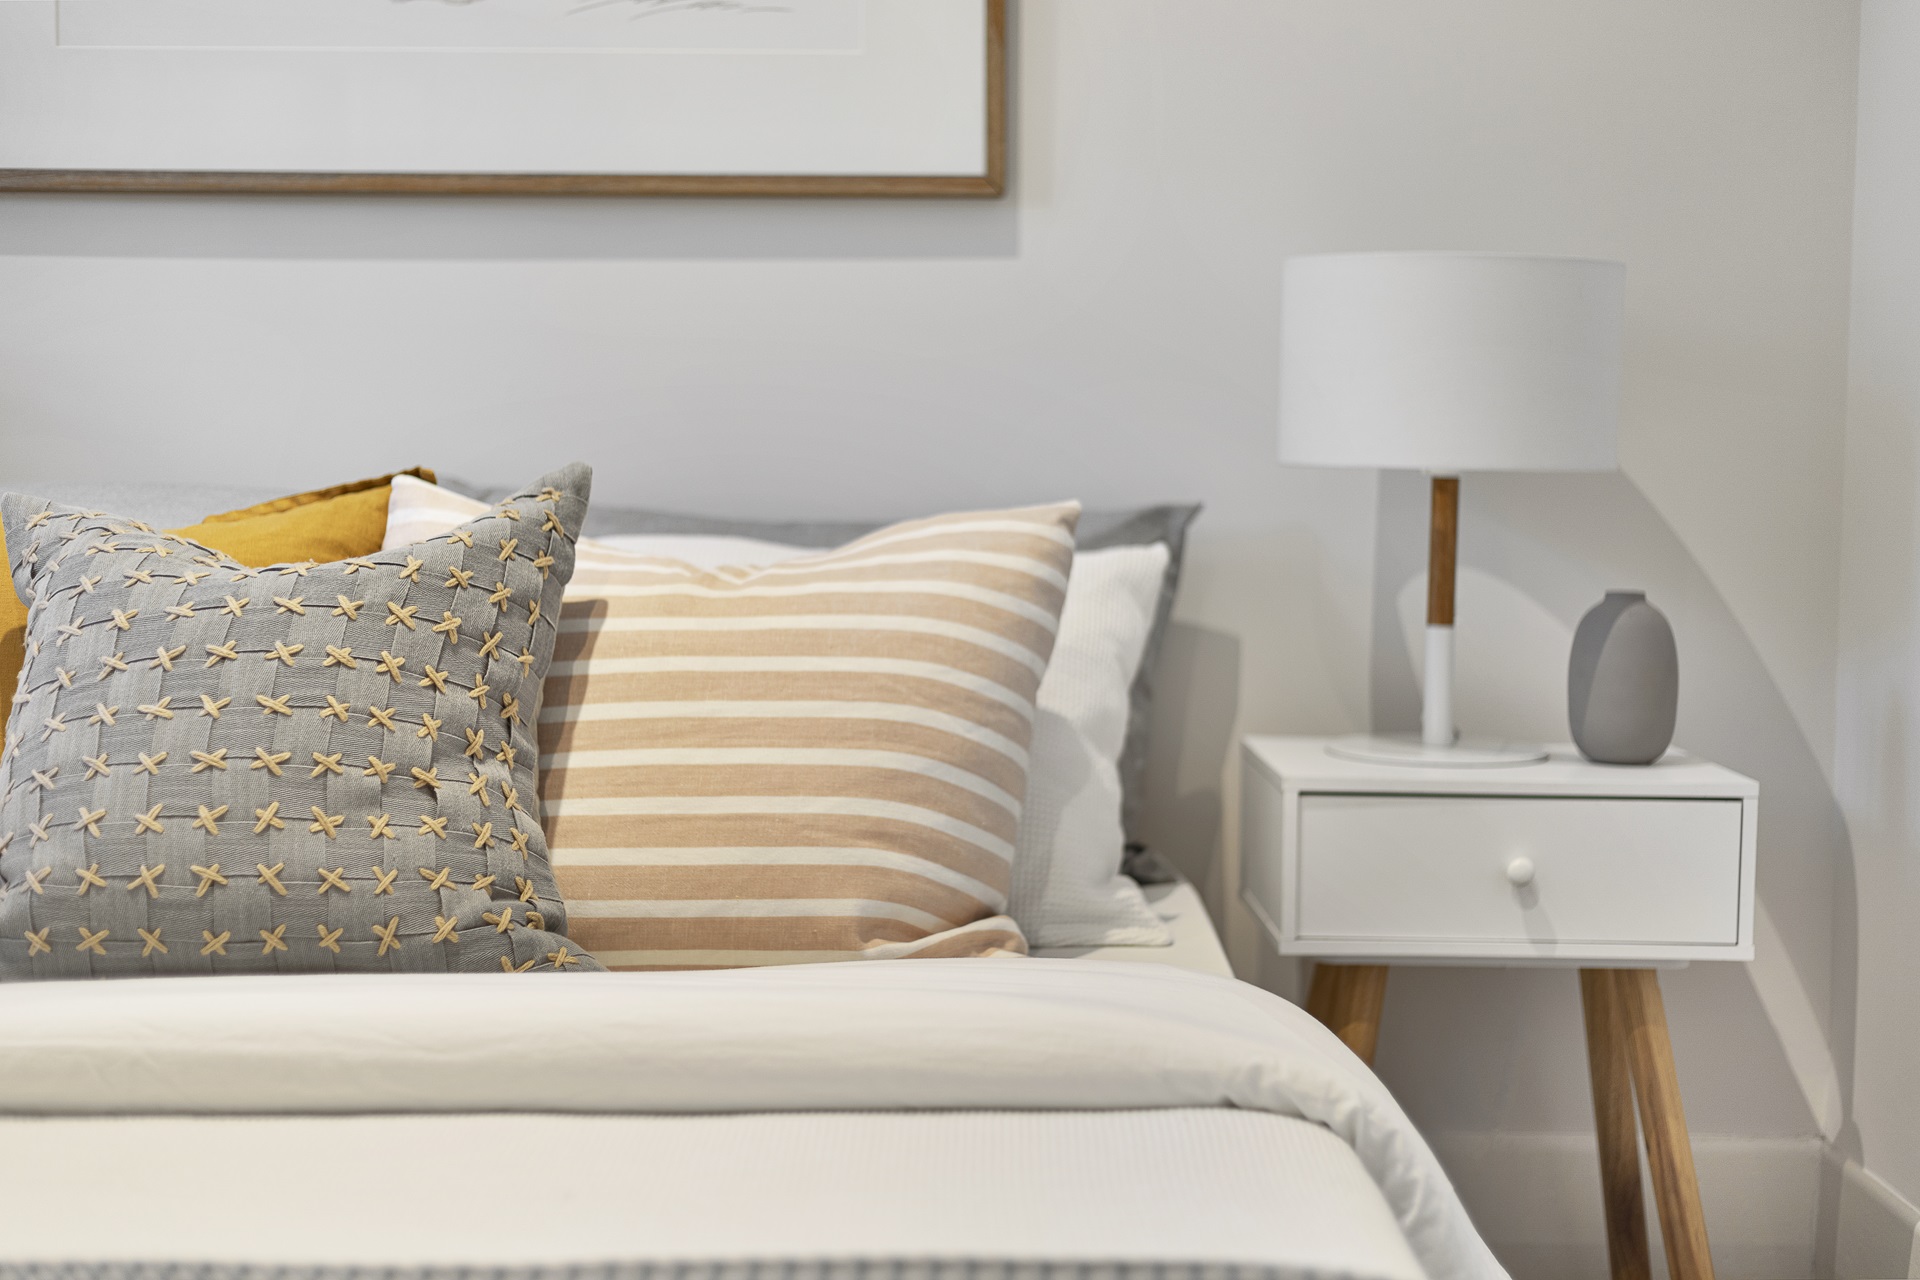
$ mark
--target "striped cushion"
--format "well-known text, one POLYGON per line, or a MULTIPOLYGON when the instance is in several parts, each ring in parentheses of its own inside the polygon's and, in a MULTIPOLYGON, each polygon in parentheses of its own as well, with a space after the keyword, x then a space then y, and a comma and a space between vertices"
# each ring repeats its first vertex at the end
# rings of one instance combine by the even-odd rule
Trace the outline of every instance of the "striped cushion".
MULTIPOLYGON (((1027 945, 1006 909, 1039 683, 1052 650, 1072 560, 1076 503, 903 522, 831 551, 760 567, 699 568, 582 539, 565 602, 540 719, 541 794, 551 853, 574 939, 613 969, 696 968, 911 956, 965 956, 1023 952, 1027 945)), ((423 540, 467 519, 481 504, 404 476, 395 484, 386 539, 395 546, 423 540)))

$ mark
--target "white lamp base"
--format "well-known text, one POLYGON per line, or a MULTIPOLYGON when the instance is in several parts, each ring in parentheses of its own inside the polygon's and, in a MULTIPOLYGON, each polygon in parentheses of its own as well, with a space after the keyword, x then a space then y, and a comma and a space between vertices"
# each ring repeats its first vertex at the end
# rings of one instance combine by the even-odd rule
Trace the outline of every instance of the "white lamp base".
POLYGON ((1509 767, 1541 762, 1548 758, 1547 750, 1539 746, 1472 739, 1459 739, 1448 745, 1434 745, 1423 742, 1418 735, 1357 735, 1330 743, 1326 749, 1330 756, 1366 763, 1414 767, 1451 768, 1509 767))

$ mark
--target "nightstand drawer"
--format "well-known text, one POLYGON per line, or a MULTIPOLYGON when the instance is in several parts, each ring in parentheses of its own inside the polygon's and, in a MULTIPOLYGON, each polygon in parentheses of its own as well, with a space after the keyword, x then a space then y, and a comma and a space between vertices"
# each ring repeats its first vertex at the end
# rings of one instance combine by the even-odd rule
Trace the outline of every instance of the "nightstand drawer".
POLYGON ((1743 805, 1736 799, 1521 798, 1509 796, 1302 793, 1298 810, 1298 936, 1303 940, 1450 940, 1492 942, 1730 945, 1739 941, 1743 805))

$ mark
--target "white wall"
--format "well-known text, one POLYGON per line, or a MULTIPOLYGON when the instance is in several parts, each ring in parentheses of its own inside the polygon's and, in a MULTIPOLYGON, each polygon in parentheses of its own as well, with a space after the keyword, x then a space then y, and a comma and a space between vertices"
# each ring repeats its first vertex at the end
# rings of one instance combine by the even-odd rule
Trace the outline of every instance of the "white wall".
POLYGON ((1920 746, 1920 432, 1920 74, 1920 5, 1872 0, 1863 9, 1854 248, 1850 394, 1845 456, 1843 589, 1838 676, 1837 779, 1854 847, 1844 898, 1858 925, 1837 939, 1858 974, 1857 990, 1844 1014, 1854 1028, 1853 1121, 1845 1147, 1909 1202, 1920 1203, 1920 994, 1913 983, 1920 966, 1920 746))
MULTIPOLYGON (((1625 476, 1575 488, 1469 481, 1465 521, 1467 726, 1559 734, 1566 628, 1603 586, 1650 583, 1682 626, 1683 732, 1807 809, 1763 834, 1761 899, 1778 920, 1761 970, 1700 968, 1667 979, 1694 1125, 1721 1134, 1808 1135, 1828 1058, 1833 866, 1845 853, 1824 778, 1832 727, 1856 39, 1856 6, 1836 0, 1623 0, 1575 5, 1499 0, 1025 0, 1015 17, 1014 194, 995 203, 34 198, 0 200, 0 462, 15 476, 100 468, 127 476, 213 476, 299 485, 420 462, 481 479, 509 481, 575 455, 596 462, 598 497, 735 513, 866 515, 1076 495, 1095 504, 1202 498, 1153 778, 1155 831, 1180 863, 1206 878, 1243 972, 1292 983, 1235 906, 1233 733, 1343 731, 1402 714, 1406 676, 1393 604, 1419 550, 1417 492, 1364 474, 1285 472, 1272 461, 1278 270, 1287 254, 1333 249, 1456 247, 1606 255, 1630 263, 1625 476)), ((1573 981, 1568 975, 1459 971, 1396 975, 1381 1066, 1420 1122, 1435 1131, 1583 1131, 1589 1122, 1573 981)))

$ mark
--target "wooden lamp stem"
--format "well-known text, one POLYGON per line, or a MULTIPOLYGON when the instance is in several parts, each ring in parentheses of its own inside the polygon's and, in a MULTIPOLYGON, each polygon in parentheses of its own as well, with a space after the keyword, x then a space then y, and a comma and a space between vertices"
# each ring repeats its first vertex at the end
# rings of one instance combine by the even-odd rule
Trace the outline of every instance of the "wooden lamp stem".
POLYGON ((1459 478, 1452 476, 1433 476, 1432 481, 1427 620, 1429 625, 1450 627, 1454 624, 1458 515, 1459 478))
POLYGON ((1428 746, 1451 746, 1455 740, 1452 700, 1453 652, 1459 477, 1436 475, 1432 479, 1427 622, 1421 741, 1428 746))

